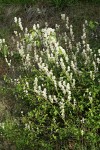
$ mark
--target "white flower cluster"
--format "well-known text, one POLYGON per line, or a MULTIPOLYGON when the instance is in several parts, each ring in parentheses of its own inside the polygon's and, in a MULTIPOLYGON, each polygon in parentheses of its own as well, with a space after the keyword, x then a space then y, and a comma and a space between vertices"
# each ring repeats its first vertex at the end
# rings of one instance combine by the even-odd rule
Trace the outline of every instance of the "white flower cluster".
POLYGON ((17 25, 18 23, 18 25, 23 32, 23 28, 22 23, 20 16, 19 18, 15 17, 14 16, 14 21, 17 25))
MULTIPOLYGON (((74 43, 75 39, 73 31, 73 26, 69 24, 69 18, 62 14, 61 17, 64 22, 65 20, 67 32, 68 30, 69 31, 69 35, 68 36, 66 31, 65 33, 64 31, 64 36, 57 34, 57 30, 59 30, 60 26, 56 24, 56 29, 49 28, 47 24, 45 28, 41 29, 40 28, 39 24, 35 25, 34 23, 32 31, 28 31, 28 29, 22 27, 21 19, 15 17, 14 19, 15 23, 17 23, 22 31, 24 32, 24 35, 20 33, 20 34, 16 31, 14 31, 15 35, 21 40, 16 40, 16 47, 17 51, 20 55, 22 58, 23 63, 23 67, 25 67, 26 71, 30 66, 32 70, 33 66, 34 67, 42 74, 39 76, 34 76, 33 90, 37 95, 41 96, 45 99, 50 101, 52 103, 56 102, 60 108, 60 113, 63 119, 65 118, 65 110, 67 103, 71 103, 75 108, 77 104, 77 97, 73 96, 73 91, 77 90, 77 85, 79 81, 80 83, 86 68, 86 75, 88 72, 88 74, 93 82, 95 82, 96 77, 96 73, 99 71, 98 67, 100 63, 100 60, 98 56, 100 55, 100 50, 98 50, 98 54, 95 54, 93 50, 90 47, 86 40, 86 24, 88 23, 83 24, 83 34, 81 38, 82 41, 75 44, 74 43), (66 45, 62 46, 61 46, 60 42, 61 44, 60 38, 62 38, 66 45), (45 79, 48 79, 48 82, 54 83, 51 87, 47 87, 52 84, 45 82, 45 79), (41 84, 39 80, 39 79, 41 75, 44 77, 41 84), (92 67, 88 67, 92 65, 92 67)), ((29 84, 26 80, 25 86, 23 88, 24 93, 28 94, 29 84)), ((8 65, 11 66, 11 60, 8 61, 6 56, 5 60, 8 65)), ((0 40, 0 45, 6 41, 4 40, 0 40)), ((90 95, 88 100, 92 101, 92 99, 90 95)))
POLYGON ((61 112, 62 119, 65 119, 65 107, 64 109, 65 102, 63 98, 62 98, 60 102, 59 103, 60 108, 61 112))
POLYGON ((0 48, 2 45, 3 44, 5 43, 5 39, 0 39, 0 48))
MULTIPOLYGON (((35 77, 34 82, 34 93, 35 91, 38 95, 43 96, 46 100, 47 98, 47 89, 46 88, 42 88, 39 84, 38 86, 38 79, 39 78, 35 77), (43 89, 43 90, 42 91, 42 89, 43 89)), ((42 84, 42 86, 43 86, 43 85, 42 84)))

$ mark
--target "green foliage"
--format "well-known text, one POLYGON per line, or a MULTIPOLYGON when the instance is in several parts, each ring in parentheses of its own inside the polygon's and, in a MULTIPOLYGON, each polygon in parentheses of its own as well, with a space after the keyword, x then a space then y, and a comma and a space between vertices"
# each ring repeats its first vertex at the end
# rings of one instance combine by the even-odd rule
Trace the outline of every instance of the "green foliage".
POLYGON ((95 48, 95 46, 97 50, 100 46, 99 37, 100 39, 100 34, 99 29, 100 31, 99 27, 100 29, 100 23, 95 21, 90 21, 89 23, 88 32, 90 37, 89 41, 91 44, 91 46, 95 48), (94 41, 94 39, 95 39, 95 40, 94 41))
POLYGON ((95 30, 97 26, 99 23, 97 22, 90 21, 89 24, 89 26, 91 30, 95 30))

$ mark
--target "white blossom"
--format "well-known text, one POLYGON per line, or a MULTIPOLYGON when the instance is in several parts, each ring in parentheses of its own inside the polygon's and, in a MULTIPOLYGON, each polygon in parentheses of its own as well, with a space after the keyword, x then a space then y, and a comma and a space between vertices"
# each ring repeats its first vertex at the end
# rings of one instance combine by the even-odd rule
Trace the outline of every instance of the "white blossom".
POLYGON ((97 58, 97 63, 100 64, 100 58, 97 58))
POLYGON ((20 16, 18 19, 18 24, 21 30, 23 31, 23 28, 20 16))
POLYGON ((72 79, 72 87, 75 88, 75 79, 72 79))
POLYGON ((84 125, 85 121, 85 120, 83 116, 81 121, 84 125))
POLYGON ((45 87, 42 92, 43 97, 47 99, 47 89, 45 87))
POLYGON ((64 104, 65 105, 64 101, 63 97, 59 103, 61 113, 62 119, 65 119, 65 113, 64 106, 65 108, 64 104))
POLYGON ((17 23, 18 21, 17 17, 14 17, 14 22, 17 23))
POLYGON ((62 58, 60 58, 60 63, 62 70, 64 70, 65 72, 66 68, 66 67, 62 58))
POLYGON ((65 14, 61 14, 61 19, 64 20, 65 20, 65 14))
POLYGON ((76 99, 74 99, 74 108, 76 105, 76 99))
POLYGON ((48 96, 48 97, 51 103, 55 102, 54 101, 51 95, 48 96))

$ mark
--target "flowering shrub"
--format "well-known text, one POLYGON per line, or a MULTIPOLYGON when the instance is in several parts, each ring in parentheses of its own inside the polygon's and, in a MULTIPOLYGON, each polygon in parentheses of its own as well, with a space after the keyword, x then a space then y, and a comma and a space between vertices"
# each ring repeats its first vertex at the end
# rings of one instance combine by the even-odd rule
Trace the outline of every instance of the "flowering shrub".
POLYGON ((69 22, 69 18, 62 14, 61 17, 63 22, 65 22, 66 32, 60 33, 60 26, 56 24, 54 29, 50 28, 46 22, 45 28, 41 28, 38 24, 34 24, 32 29, 29 32, 27 28, 24 29, 20 18, 14 18, 14 21, 20 32, 14 30, 15 37, 13 37, 13 43, 15 50, 10 50, 6 43, 4 39, 0 39, 0 51, 9 69, 10 74, 4 76, 4 80, 9 88, 10 92, 12 92, 14 99, 16 99, 16 109, 15 118, 12 122, 3 122, 3 128, 1 124, 2 131, 7 138, 16 144, 17 149, 40 149, 40 150, 44 149, 48 150, 59 149, 70 149, 71 145, 73 149, 89 149, 97 150, 99 141, 99 133, 98 133, 100 124, 99 119, 99 95, 100 89, 99 70, 100 58, 99 60, 100 53, 100 49, 96 50, 91 48, 88 42, 86 28, 88 24, 87 20, 83 25, 83 33, 80 42, 76 43, 72 25, 69 22), (10 127, 8 124, 10 123, 10 127))

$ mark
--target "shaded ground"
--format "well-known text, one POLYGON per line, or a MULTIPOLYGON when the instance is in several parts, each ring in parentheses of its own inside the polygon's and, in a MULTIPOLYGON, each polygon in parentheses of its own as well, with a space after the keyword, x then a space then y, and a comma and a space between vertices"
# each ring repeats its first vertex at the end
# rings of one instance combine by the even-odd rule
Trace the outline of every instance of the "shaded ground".
POLYGON ((10 30, 10 33, 13 32, 12 27, 13 23, 13 19, 15 16, 20 17, 21 17, 24 25, 30 27, 35 23, 39 23, 42 27, 44 24, 44 22, 48 22, 48 23, 50 27, 54 27, 56 23, 59 24, 61 23, 60 15, 63 13, 64 13, 69 17, 71 22, 75 24, 73 25, 76 26, 78 31, 79 31, 80 27, 84 20, 92 20, 99 21, 100 23, 100 6, 98 5, 93 6, 95 5, 85 4, 87 5, 82 4, 73 6, 69 6, 62 9, 63 10, 57 9, 55 7, 42 4, 43 5, 28 6, 30 7, 25 6, 7 5, 0 6, 0 37, 1 37, 5 34, 7 34, 10 30))
MULTIPOLYGON (((73 24, 75 33, 76 39, 79 39, 80 36, 82 31, 81 29, 83 24, 85 20, 91 21, 96 21, 100 23, 100 7, 99 5, 81 4, 72 6, 68 6, 62 9, 58 9, 52 6, 49 6, 43 3, 41 4, 40 2, 40 4, 33 6, 9 5, 1 5, 0 8, 0 38, 5 38, 5 36, 9 43, 11 43, 10 39, 13 34, 14 28, 13 23, 13 19, 15 16, 20 17, 22 18, 23 26, 26 27, 30 28, 34 25, 33 24, 39 23, 41 27, 43 27, 45 22, 48 22, 48 25, 53 28, 55 27, 55 24, 61 24, 60 14, 65 14, 70 18, 70 22, 73 24)), ((100 31, 100 26, 99 28, 99 33, 100 31)), ((64 29, 63 27, 62 25, 62 29, 64 29)), ((98 35, 98 32, 97 33, 98 35)))

